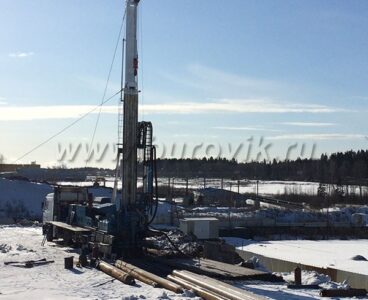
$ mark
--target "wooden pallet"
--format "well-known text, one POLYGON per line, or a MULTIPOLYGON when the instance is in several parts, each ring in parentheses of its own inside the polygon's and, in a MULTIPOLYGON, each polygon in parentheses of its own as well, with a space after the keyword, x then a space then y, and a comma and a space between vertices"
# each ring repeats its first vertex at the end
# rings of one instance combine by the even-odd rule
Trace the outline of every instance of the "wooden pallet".
POLYGON ((70 225, 66 223, 57 221, 50 221, 46 223, 48 223, 53 225, 54 226, 67 230, 71 231, 75 233, 84 233, 91 232, 91 230, 89 229, 76 226, 70 225))

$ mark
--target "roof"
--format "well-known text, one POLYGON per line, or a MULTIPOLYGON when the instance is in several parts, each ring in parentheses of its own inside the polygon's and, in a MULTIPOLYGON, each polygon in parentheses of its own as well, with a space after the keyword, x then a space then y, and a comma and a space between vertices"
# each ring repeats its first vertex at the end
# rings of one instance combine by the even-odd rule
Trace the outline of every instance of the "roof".
POLYGON ((213 217, 204 217, 202 218, 198 217, 194 217, 192 218, 188 218, 180 219, 180 221, 218 221, 218 219, 213 217))

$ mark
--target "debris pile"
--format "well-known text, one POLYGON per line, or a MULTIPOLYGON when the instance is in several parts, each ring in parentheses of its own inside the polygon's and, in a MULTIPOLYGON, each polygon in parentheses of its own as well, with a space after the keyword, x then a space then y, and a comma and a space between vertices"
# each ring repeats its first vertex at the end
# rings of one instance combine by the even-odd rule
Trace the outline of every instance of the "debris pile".
MULTIPOLYGON (((301 279, 302 277, 302 285, 318 285, 322 288, 329 289, 348 289, 349 285, 345 282, 338 283, 336 282, 331 281, 331 280, 330 276, 323 274, 318 273, 314 271, 308 271, 304 270, 303 269, 301 279)), ((294 273, 292 272, 290 273, 282 273, 280 274, 286 282, 293 282, 294 280, 294 273)))
POLYGON ((162 253, 174 255, 183 254, 186 256, 190 256, 194 257, 199 255, 203 248, 203 246, 199 243, 194 235, 185 235, 182 231, 178 230, 172 230, 159 236, 147 238, 146 240, 153 248, 161 251, 162 253))
POLYGON ((4 244, 0 244, 0 252, 3 253, 8 253, 12 248, 10 245, 4 244))
POLYGON ((358 261, 367 261, 367 260, 364 256, 360 255, 356 255, 352 257, 351 260, 358 261))

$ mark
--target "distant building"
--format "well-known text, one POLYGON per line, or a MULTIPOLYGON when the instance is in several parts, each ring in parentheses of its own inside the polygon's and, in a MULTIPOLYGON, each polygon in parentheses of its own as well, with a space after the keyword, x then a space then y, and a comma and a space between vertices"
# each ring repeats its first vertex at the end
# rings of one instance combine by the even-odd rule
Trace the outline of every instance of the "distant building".
POLYGON ((194 192, 194 200, 196 204, 201 205, 214 205, 235 206, 241 206, 245 205, 247 197, 245 195, 234 192, 228 190, 209 187, 210 188, 205 188, 199 189, 194 192))
POLYGON ((40 165, 35 163, 35 162, 30 163, 32 164, 0 164, 0 173, 5 172, 15 172, 21 169, 40 169, 41 167, 40 165))

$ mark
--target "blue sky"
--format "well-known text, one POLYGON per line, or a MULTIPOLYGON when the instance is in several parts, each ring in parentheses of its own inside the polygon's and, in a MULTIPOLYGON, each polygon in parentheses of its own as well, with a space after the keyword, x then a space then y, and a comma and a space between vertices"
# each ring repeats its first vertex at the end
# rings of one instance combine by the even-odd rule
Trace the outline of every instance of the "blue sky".
MULTIPOLYGON (((322 153, 367 148, 368 74, 368 1, 255 1, 235 0, 228 2, 217 0, 187 1, 157 0, 153 1, 141 0, 139 13, 140 99, 141 108, 140 119, 152 120, 160 156, 184 156, 220 155, 230 157, 239 149, 236 158, 241 161, 265 157, 282 159, 310 156, 312 147, 316 157, 322 153)), ((0 152, 8 162, 12 162, 101 102, 105 84, 123 14, 124 1, 91 1, 3 0, 0 4, 0 152)), ((86 148, 91 138, 97 115, 92 114, 72 128, 21 160, 23 162, 36 161, 48 166, 59 164, 64 150, 67 165, 73 166, 84 165, 86 148), (79 144, 82 148, 73 162, 71 157, 79 144)), ((94 160, 89 165, 112 166, 113 146, 117 138, 116 97, 103 108, 95 140, 106 151, 104 159, 94 160)), ((113 95, 120 87, 120 51, 113 68, 107 95, 113 95)))

